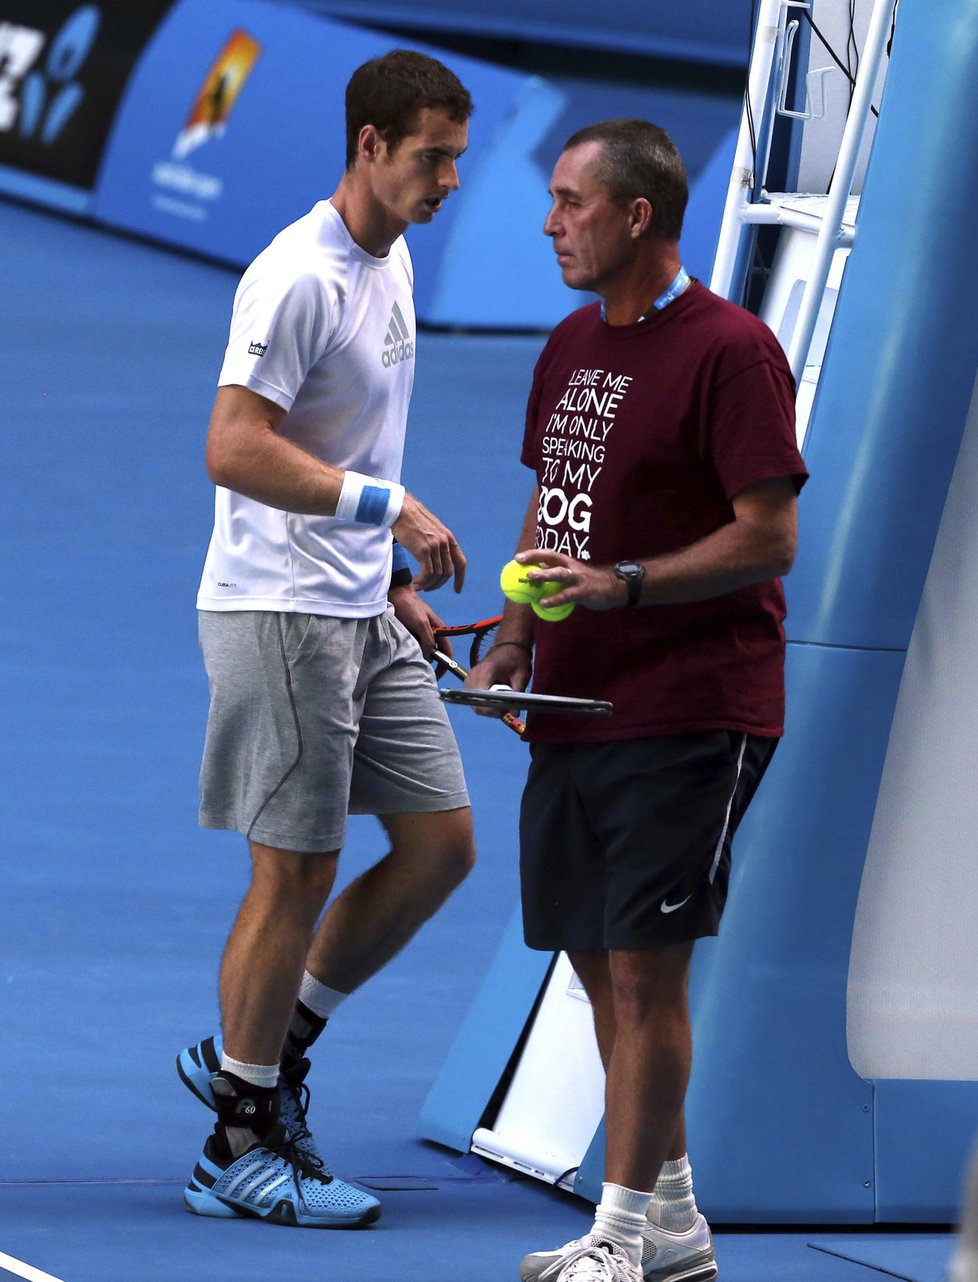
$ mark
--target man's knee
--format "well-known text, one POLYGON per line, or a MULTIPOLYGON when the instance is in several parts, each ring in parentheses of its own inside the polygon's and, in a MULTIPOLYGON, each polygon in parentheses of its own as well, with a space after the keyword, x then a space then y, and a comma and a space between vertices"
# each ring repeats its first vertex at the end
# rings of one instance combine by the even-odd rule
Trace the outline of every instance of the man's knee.
POLYGON ((662 948, 623 950, 613 950, 609 955, 610 976, 616 1015, 619 1020, 641 1020, 650 1016, 659 1019, 671 1017, 686 1018, 688 1013, 688 976, 693 944, 684 944, 662 948))
POLYGON ((418 813, 382 817, 381 821, 391 841, 393 856, 418 861, 418 865, 436 869, 440 878, 453 885, 459 885, 474 867, 476 857, 471 812, 468 806, 449 811, 418 813))
POLYGON ((571 950, 568 955, 575 973, 583 985, 593 1006, 608 1000, 611 990, 609 955, 606 951, 583 951, 571 950))
POLYGON ((451 881, 456 886, 463 882, 475 866, 476 854, 474 843, 470 839, 468 843, 448 847, 442 850, 439 856, 442 870, 447 880, 451 881))
POLYGON ((339 852, 295 852, 265 846, 250 841, 252 860, 252 892, 270 901, 308 906, 318 913, 329 894, 335 879, 339 852))
POLYGON ((448 812, 452 819, 444 831, 442 843, 439 847, 440 857, 449 876, 459 885, 473 869, 476 861, 476 851, 470 810, 448 812))

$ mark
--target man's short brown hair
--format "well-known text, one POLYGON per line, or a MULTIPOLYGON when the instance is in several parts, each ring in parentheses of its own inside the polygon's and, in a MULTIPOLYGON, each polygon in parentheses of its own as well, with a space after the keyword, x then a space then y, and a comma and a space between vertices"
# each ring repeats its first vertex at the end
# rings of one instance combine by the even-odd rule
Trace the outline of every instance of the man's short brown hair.
POLYGON ((602 152, 596 168, 596 178, 608 191, 614 201, 624 203, 643 196, 652 205, 653 213, 650 235, 673 242, 679 241, 688 197, 688 182, 682 158, 668 134, 659 127, 645 120, 621 118, 603 121, 578 130, 566 142, 564 151, 596 140, 601 144, 602 152))
POLYGON ((365 125, 373 124, 392 151, 413 131, 423 108, 441 107, 453 122, 462 123, 468 120, 473 110, 472 97, 452 71, 436 59, 415 51, 399 49, 365 63, 353 73, 346 90, 346 167, 351 168, 356 158, 360 131, 365 125))

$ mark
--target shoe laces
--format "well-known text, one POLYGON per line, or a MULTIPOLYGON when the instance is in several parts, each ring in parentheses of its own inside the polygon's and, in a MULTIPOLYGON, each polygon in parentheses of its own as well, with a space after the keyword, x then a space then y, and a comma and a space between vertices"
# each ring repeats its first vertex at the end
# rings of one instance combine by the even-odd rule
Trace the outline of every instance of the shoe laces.
POLYGON ((307 1117, 310 1098, 310 1090, 305 1081, 311 1062, 307 1059, 303 1059, 281 1072, 281 1079, 303 1122, 307 1117))
POLYGON ((581 1240, 574 1250, 562 1255, 559 1260, 541 1275, 541 1280, 551 1277, 560 1282, 639 1282, 641 1275, 630 1263, 619 1245, 591 1238, 581 1240))
MULTIPOLYGON (((295 1119, 290 1118, 289 1133, 293 1143, 300 1144, 305 1140, 315 1143, 307 1122, 311 1093, 305 1079, 311 1065, 310 1059, 306 1058, 291 1065, 281 1073, 281 1086, 287 1094, 294 1108, 295 1119)), ((322 1156, 307 1148, 302 1150, 307 1160, 317 1161, 321 1171, 328 1177, 332 1177, 332 1173, 322 1156)))
POLYGON ((334 1178, 319 1157, 298 1147, 298 1141, 305 1137, 309 1132, 302 1132, 294 1134, 281 1124, 277 1124, 261 1141, 262 1146, 289 1165, 293 1182, 298 1196, 302 1199, 301 1181, 308 1178, 327 1184, 332 1183, 334 1178))
POLYGON ((586 1236, 579 1239, 574 1239, 561 1248, 554 1261, 541 1271, 539 1275, 539 1282, 555 1282, 558 1275, 571 1258, 575 1258, 585 1246, 591 1246, 597 1240, 591 1236, 586 1236))

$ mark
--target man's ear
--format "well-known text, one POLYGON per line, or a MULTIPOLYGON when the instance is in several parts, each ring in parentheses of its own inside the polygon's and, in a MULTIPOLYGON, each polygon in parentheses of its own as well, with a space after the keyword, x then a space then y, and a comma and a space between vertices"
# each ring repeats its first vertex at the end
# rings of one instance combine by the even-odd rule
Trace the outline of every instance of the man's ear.
POLYGON ((365 124, 360 130, 358 137, 357 154, 365 159, 368 163, 372 163, 379 157, 382 152, 384 144, 379 132, 374 124, 365 124))
POLYGON ((646 197, 638 197, 632 201, 629 208, 630 232, 633 239, 637 239, 647 234, 650 227, 653 215, 653 207, 646 197))

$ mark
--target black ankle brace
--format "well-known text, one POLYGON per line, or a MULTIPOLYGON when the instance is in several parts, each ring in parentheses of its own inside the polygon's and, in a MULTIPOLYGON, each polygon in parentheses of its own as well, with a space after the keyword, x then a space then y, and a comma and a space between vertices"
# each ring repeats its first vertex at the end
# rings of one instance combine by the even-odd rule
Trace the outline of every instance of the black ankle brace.
POLYGON ((322 1032, 326 1025, 327 1019, 316 1014, 300 1000, 298 1000, 284 1042, 281 1061, 283 1069, 287 1074, 305 1057, 306 1053, 322 1032))
POLYGON ((217 1106, 218 1124, 226 1128, 236 1128, 250 1130, 260 1139, 277 1123, 279 1112, 279 1092, 277 1087, 265 1088, 249 1083, 235 1074, 223 1071, 211 1080, 217 1106))

